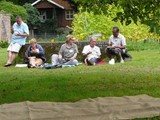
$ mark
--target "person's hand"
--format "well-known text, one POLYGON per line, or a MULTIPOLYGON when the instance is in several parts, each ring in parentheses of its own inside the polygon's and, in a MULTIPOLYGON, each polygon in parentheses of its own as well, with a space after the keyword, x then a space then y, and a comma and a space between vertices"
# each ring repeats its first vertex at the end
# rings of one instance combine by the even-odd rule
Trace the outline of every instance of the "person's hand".
POLYGON ((35 51, 33 50, 31 50, 31 53, 35 53, 35 51))
POLYGON ((92 52, 91 51, 86 54, 88 55, 92 53, 92 52))
POLYGON ((114 48, 120 48, 120 46, 114 46, 114 48))
POLYGON ((18 32, 16 32, 15 34, 16 36, 20 36, 22 35, 18 32))
POLYGON ((36 53, 38 54, 39 53, 39 49, 35 49, 36 53))
POLYGON ((111 49, 115 49, 115 46, 107 46, 107 48, 111 49))
POLYGON ((63 58, 59 60, 62 61, 59 63, 65 63, 67 61, 63 58))
POLYGON ((14 33, 14 29, 12 27, 11 29, 11 33, 14 33))
POLYGON ((70 60, 74 60, 76 58, 72 57, 71 56, 70 60))
POLYGON ((35 49, 31 49, 31 53, 37 53, 37 50, 35 49))
POLYGON ((108 46, 107 48, 111 49, 120 48, 120 46, 108 46))
POLYGON ((58 59, 63 59, 61 55, 60 56, 59 54, 58 59))

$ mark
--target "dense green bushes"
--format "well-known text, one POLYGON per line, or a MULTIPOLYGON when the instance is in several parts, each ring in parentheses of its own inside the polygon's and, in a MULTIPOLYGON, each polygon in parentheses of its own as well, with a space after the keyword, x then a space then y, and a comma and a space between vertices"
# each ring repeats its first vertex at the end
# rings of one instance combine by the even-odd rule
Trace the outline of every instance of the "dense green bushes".
POLYGON ((11 19, 12 23, 15 21, 15 17, 18 15, 19 15, 23 18, 24 22, 27 18, 27 13, 25 8, 21 6, 17 5, 14 5, 14 4, 10 2, 3 1, 1 2, 0 3, 0 11, 2 11, 6 13, 9 13, 11 15, 11 19))
POLYGON ((0 47, 3 48, 7 48, 9 44, 8 43, 7 41, 2 41, 1 39, 0 43, 0 47))
POLYGON ((34 8, 31 4, 28 3, 24 4, 23 8, 24 7, 26 9, 27 15, 27 23, 30 29, 33 29, 35 27, 39 27, 41 22, 40 20, 40 16, 39 18, 40 14, 39 12, 35 7, 34 8))

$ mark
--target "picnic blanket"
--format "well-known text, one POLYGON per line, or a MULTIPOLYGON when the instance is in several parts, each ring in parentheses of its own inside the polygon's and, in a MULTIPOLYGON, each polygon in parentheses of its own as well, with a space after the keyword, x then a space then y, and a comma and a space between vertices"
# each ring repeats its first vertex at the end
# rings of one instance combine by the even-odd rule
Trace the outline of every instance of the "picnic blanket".
POLYGON ((138 95, 136 96, 112 97, 100 97, 93 99, 87 99, 81 100, 77 102, 72 103, 70 102, 29 102, 29 101, 17 103, 0 105, 0 120, 120 120, 131 119, 136 118, 140 118, 158 116, 160 115, 160 98, 154 98, 147 95, 138 95))

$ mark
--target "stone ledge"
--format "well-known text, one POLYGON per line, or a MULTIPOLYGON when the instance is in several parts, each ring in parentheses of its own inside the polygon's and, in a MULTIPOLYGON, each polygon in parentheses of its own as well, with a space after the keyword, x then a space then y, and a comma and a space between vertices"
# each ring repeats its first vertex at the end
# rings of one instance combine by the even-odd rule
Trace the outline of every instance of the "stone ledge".
MULTIPOLYGON (((56 54, 58 53, 60 48, 63 43, 64 45, 64 42, 60 43, 37 43, 41 45, 42 45, 43 49, 44 47, 45 53, 45 57, 47 58, 47 62, 51 63, 49 62, 51 62, 51 58, 52 54, 56 54)), ((78 47, 79 53, 77 57, 78 60, 81 61, 83 60, 82 51, 84 47, 84 46, 89 44, 89 42, 78 42, 76 43, 78 47)), ((107 45, 107 41, 97 41, 97 46, 99 46, 101 50, 102 56, 102 58, 105 58, 106 57, 105 52, 106 47, 107 45)), ((27 44, 23 46, 20 51, 18 55, 21 62, 22 60, 23 62, 23 60, 25 56, 25 52, 27 48, 29 45, 30 44, 27 44)))

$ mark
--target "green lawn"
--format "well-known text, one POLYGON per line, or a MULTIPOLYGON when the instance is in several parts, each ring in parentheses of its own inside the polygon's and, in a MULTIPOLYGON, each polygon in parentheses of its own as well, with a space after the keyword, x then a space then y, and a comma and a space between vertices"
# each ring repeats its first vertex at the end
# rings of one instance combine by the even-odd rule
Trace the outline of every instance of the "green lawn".
POLYGON ((16 68, 13 66, 8 68, 2 67, 5 63, 7 58, 6 49, 0 49, 0 61, 1 59, 0 66, 0 104, 17 102, 29 100, 32 101, 75 101, 86 98, 93 98, 101 96, 123 96, 130 95, 147 94, 156 97, 160 97, 160 52, 155 50, 151 51, 152 50, 137 52, 130 52, 134 59, 123 64, 118 63, 114 65, 108 65, 110 64, 95 66, 87 66, 81 65, 77 67, 58 69, 52 69, 48 70, 40 69, 16 68))
MULTIPOLYGON (((75 67, 70 68, 54 69, 47 70, 43 69, 14 68, 14 66, 7 68, 3 67, 7 59, 7 54, 6 49, 1 48, 0 51, 0 104, 7 103, 19 102, 28 100, 31 101, 76 101, 81 99, 108 96, 123 96, 130 95, 147 94, 156 97, 160 97, 160 55, 160 51, 156 50, 134 51, 130 52, 134 59, 123 64, 118 63, 114 65, 108 65, 110 64, 95 66, 88 66, 82 65, 75 67)), ((157 120, 160 118, 158 117, 153 118, 153 120, 157 120)), ((145 120, 149 120, 148 118, 145 120)))

